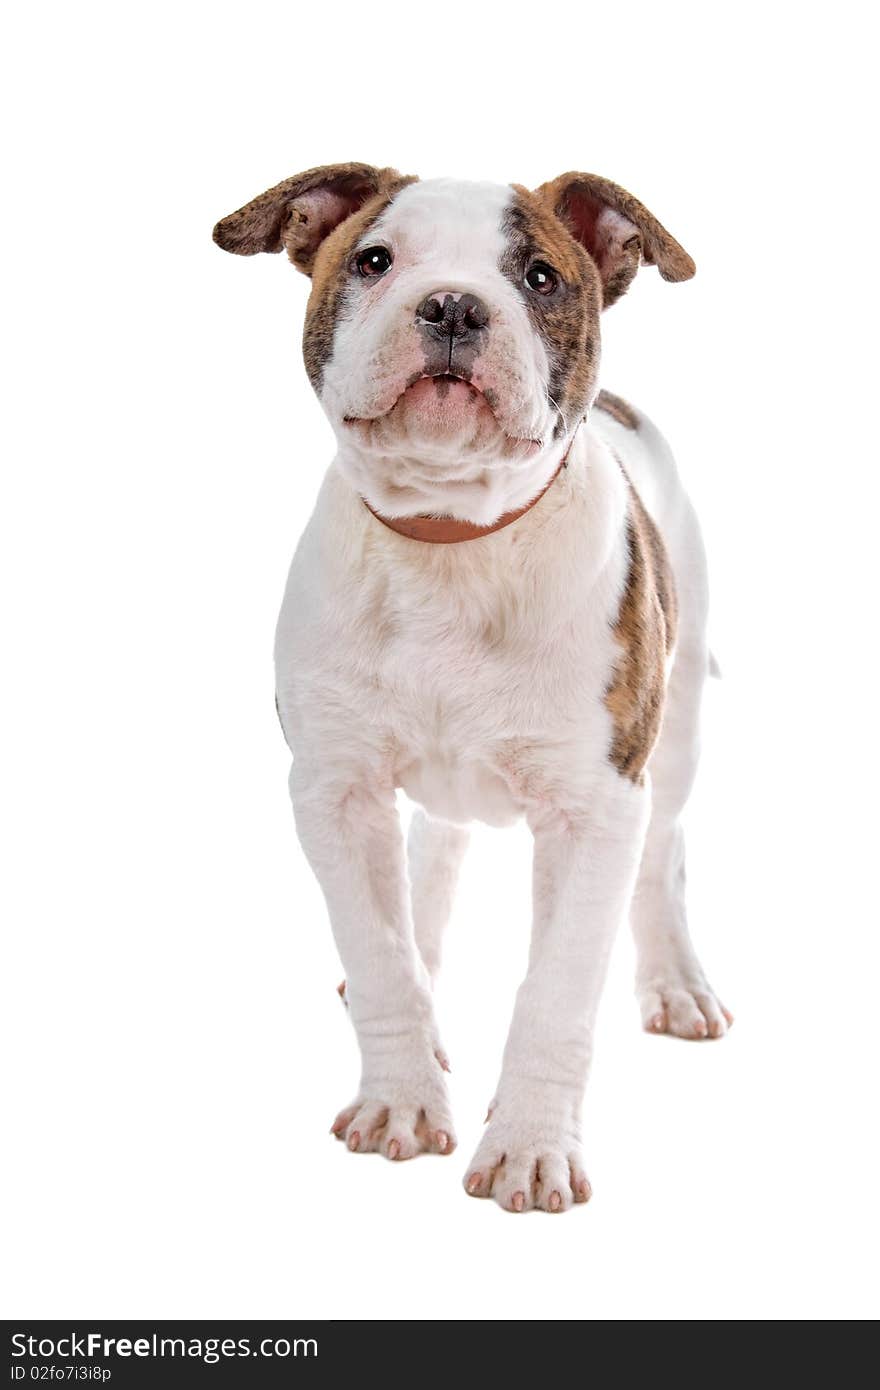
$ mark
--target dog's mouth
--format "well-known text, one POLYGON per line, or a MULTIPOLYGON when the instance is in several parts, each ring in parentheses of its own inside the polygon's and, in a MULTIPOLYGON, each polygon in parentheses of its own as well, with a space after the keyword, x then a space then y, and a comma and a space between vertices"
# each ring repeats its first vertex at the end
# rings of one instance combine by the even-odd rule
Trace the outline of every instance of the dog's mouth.
POLYGON ((461 434, 471 434, 476 426, 482 434, 488 426, 498 432, 508 448, 515 445, 523 457, 539 452, 543 445, 543 440, 507 433, 498 415, 493 391, 480 388, 464 376, 451 371, 438 374, 420 373, 412 377, 388 409, 370 417, 344 416, 345 425, 369 435, 377 430, 384 435, 384 426, 393 427, 397 424, 408 434, 423 432, 429 439, 444 436, 452 438, 461 434))
POLYGON ((411 401, 423 404, 449 401, 451 394, 455 393, 452 398, 462 405, 467 404, 477 408, 484 406, 494 415, 492 402, 483 391, 463 375, 449 371, 437 374, 420 372, 410 378, 388 409, 371 416, 345 416, 345 423, 349 425, 369 425, 379 421, 388 419, 411 401))

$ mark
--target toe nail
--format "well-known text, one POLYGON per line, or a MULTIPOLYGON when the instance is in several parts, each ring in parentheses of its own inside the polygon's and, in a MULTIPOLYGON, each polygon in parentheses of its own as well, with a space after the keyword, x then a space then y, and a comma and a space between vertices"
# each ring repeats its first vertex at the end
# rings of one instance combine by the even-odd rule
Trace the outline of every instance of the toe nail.
POLYGON ((481 1175, 479 1172, 475 1172, 469 1177, 467 1184, 467 1190, 469 1194, 473 1194, 479 1186, 481 1181, 481 1175))
POLYGON ((389 1158, 393 1160, 397 1159, 400 1153, 400 1142, 393 1138, 389 1144, 388 1151, 389 1158))
POLYGON ((663 1023, 662 1016, 658 1015, 652 1019, 651 1024, 652 1030, 658 1032, 662 1031, 663 1023))
POLYGON ((351 1151, 356 1151, 358 1148, 360 1140, 360 1135, 358 1131, 354 1131, 348 1138, 348 1146, 351 1151))
POLYGON ((515 1212, 522 1212, 524 1208, 524 1193, 520 1191, 514 1194, 512 1200, 512 1205, 515 1212))
POLYGON ((561 1205, 561 1196, 557 1190, 550 1193, 549 1206, 551 1211, 558 1211, 561 1205))
POLYGON ((438 1131, 436 1135, 436 1142, 438 1149, 442 1152, 447 1149, 449 1142, 449 1137, 444 1131, 438 1131))

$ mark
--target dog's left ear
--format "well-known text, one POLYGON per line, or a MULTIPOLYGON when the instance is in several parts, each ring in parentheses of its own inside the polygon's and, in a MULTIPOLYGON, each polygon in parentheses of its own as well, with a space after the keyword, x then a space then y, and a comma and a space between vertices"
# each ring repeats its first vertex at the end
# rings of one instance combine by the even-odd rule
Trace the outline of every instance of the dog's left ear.
POLYGON ((570 171, 534 191, 588 252, 599 270, 603 287, 603 307, 607 307, 623 295, 637 272, 640 262, 656 264, 663 278, 670 281, 682 281, 693 277, 696 268, 694 261, 648 210, 626 190, 599 176, 570 171))
POLYGON ((393 169, 358 163, 347 163, 314 168, 286 179, 217 223, 213 231, 213 239, 222 249, 237 254, 277 253, 285 248, 295 266, 309 276, 322 241, 341 223, 375 197, 390 194, 414 180, 393 169))

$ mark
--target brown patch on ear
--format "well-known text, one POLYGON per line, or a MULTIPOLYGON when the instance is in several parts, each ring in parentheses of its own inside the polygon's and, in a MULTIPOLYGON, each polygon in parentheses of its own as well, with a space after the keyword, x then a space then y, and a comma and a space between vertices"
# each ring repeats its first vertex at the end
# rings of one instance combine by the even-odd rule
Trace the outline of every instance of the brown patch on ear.
POLYGON ((379 169, 368 164, 348 163, 313 168, 283 181, 217 223, 213 231, 213 240, 223 249, 235 254, 251 255, 263 252, 275 254, 286 248, 291 261, 306 274, 311 274, 317 253, 324 239, 368 201, 380 194, 391 194, 415 179, 390 168, 379 169))
POLYGON ((632 195, 611 181, 592 174, 569 172, 541 186, 536 192, 594 259, 602 277, 605 308, 625 293, 641 262, 656 264, 664 280, 681 281, 693 277, 696 268, 692 259, 651 213, 632 195))
POLYGON ((622 398, 605 390, 601 390, 598 395, 594 404, 596 408, 611 416, 616 422, 629 429, 635 431, 639 428, 640 418, 634 409, 622 398))
POLYGON ((666 684, 666 658, 674 643, 677 625, 677 602, 671 566, 659 531, 628 479, 629 497, 627 524, 629 568, 614 630, 621 652, 613 679, 604 698, 615 725, 609 759, 622 775, 640 784, 662 722, 666 684))

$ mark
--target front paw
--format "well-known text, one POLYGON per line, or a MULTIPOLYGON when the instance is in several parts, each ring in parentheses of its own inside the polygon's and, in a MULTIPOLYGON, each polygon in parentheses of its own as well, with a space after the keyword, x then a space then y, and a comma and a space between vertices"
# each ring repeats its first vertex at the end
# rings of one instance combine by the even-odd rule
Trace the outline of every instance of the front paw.
POLYGON ((698 965, 690 968, 671 962, 665 969, 656 972, 636 986, 644 1031, 661 1034, 667 1033, 690 1040, 723 1037, 733 1023, 733 1016, 708 985, 698 965))
POLYGON ((527 1115, 511 1110, 507 1115, 499 1108, 494 1110, 484 1136, 467 1171, 464 1181, 465 1191, 473 1197, 492 1198, 506 1210, 516 1213, 537 1209, 552 1213, 569 1210, 574 1203, 587 1203, 592 1192, 584 1169, 577 1125, 563 1122, 537 1124, 527 1115))
POLYGON ((409 1084, 375 1082, 363 1087, 357 1099, 339 1113, 330 1131, 354 1153, 380 1153, 392 1161, 403 1161, 424 1153, 451 1154, 457 1142, 445 1088, 441 1081, 428 1080, 409 1084))

